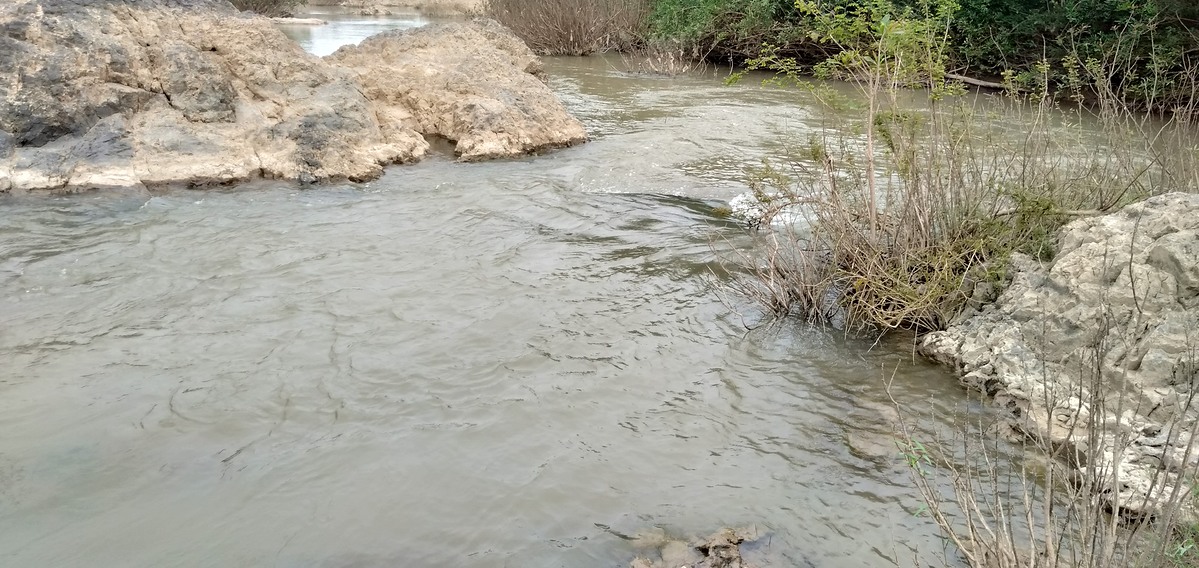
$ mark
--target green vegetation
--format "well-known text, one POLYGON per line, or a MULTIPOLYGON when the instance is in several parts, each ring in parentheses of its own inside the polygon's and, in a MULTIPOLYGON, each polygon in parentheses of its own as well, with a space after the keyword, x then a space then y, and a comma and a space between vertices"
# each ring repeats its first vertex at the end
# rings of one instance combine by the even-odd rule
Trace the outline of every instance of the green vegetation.
POLYGON ((644 43, 647 14, 646 0, 486 0, 483 9, 484 14, 502 23, 519 36, 537 53, 552 55, 582 55, 615 49, 629 50, 644 43))
POLYGON ((1192 567, 1199 566, 1199 525, 1191 523, 1180 523, 1175 529, 1167 545, 1167 555, 1170 565, 1177 568, 1192 567))
POLYGON ((653 37, 668 38, 690 44, 696 53, 704 53, 715 59, 741 60, 757 56, 764 44, 780 46, 788 54, 803 52, 813 57, 820 57, 824 53, 807 38, 803 19, 792 0, 654 0, 649 25, 653 37))
MULTIPOLYGON (((1110 103, 1161 113, 1198 113, 1192 88, 1199 76, 1199 4, 1190 0, 956 0, 949 2, 898 0, 884 3, 862 0, 489 0, 484 12, 513 29, 538 52, 549 54, 582 54, 612 49, 629 51, 676 52, 715 61, 739 63, 758 58, 766 45, 778 56, 791 59, 806 73, 815 73, 817 66, 839 55, 851 38, 836 34, 863 32, 846 28, 844 24, 881 25, 882 18, 899 14, 919 15, 934 10, 948 17, 938 21, 945 73, 992 85, 1002 82, 1025 91, 1046 91, 1091 104, 1110 103)), ((242 3, 274 4, 291 0, 238 0, 242 3)))
MULTIPOLYGON (((1120 70, 1120 76, 1112 78, 1120 91, 1128 94, 1129 99, 1169 109, 1174 104, 1191 104, 1173 97, 1190 96, 1178 90, 1190 69, 1199 48, 1199 5, 1189 0, 1055 0, 960 0, 961 8, 952 29, 955 58, 958 64, 974 72, 998 75, 1008 72, 1033 75, 1041 60, 1060 61, 1067 59, 1105 63, 1110 68, 1120 70)), ((1066 81, 1065 75, 1058 75, 1055 80, 1066 81)))
MULTIPOLYGON (((1079 107, 1065 111, 1052 99, 1052 66, 1038 63, 1035 89, 1011 84, 1003 99, 1008 120, 1029 126, 1014 137, 977 112, 973 97, 950 72, 953 23, 958 6, 954 0, 923 1, 916 9, 888 0, 860 0, 852 10, 823 11, 814 0, 799 0, 797 10, 806 16, 811 36, 832 47, 828 58, 815 63, 785 54, 777 45, 766 45, 759 56, 746 61, 749 68, 775 72, 774 82, 806 90, 830 107, 851 104, 823 85, 827 78, 853 82, 861 93, 860 121, 830 125, 808 143, 795 163, 760 170, 751 183, 767 219, 785 212, 801 211, 809 223, 802 234, 766 233, 762 259, 745 263, 749 276, 737 286, 777 316, 798 312, 849 326, 942 330, 983 284, 999 284, 1007 258, 1016 252, 1047 260, 1054 255, 1056 229, 1074 218, 1106 211, 1163 191, 1197 189, 1196 157, 1183 116, 1161 123, 1134 112, 1110 89, 1094 88, 1099 117, 1079 107), (912 87, 922 87, 927 106, 911 106, 912 87)), ((1075 87, 1103 84, 1105 66, 1065 68, 1075 87)))
MULTIPOLYGON (((947 71, 957 75, 1005 78, 1022 88, 1037 90, 1043 81, 1051 92, 1073 93, 1095 103, 1100 96, 1091 89, 1077 90, 1080 67, 1103 78, 1102 87, 1119 95, 1121 104, 1164 112, 1195 112, 1192 90, 1199 56, 1199 3, 1184 0, 957 0, 939 3, 936 9, 951 13, 943 32, 947 71), (1048 75, 1042 72, 1044 62, 1065 62, 1051 67, 1048 75)), ((692 43, 696 52, 739 61, 756 57, 762 45, 768 45, 809 71, 843 49, 843 39, 827 34, 829 20, 855 21, 876 26, 887 12, 923 13, 929 10, 929 0, 897 0, 883 4, 867 0, 655 0, 648 25, 654 37, 669 37, 692 43)))

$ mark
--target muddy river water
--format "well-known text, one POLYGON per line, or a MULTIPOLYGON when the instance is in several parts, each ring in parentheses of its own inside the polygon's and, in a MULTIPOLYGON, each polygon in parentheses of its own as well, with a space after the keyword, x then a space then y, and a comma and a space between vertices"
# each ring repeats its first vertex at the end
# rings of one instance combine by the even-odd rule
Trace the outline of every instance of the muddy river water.
MULTIPOLYGON (((0 198, 0 566, 620 567, 637 551, 624 536, 656 527, 681 537, 754 523, 765 536, 756 551, 783 566, 910 566, 914 549, 941 550, 930 520, 911 514, 921 504, 902 461, 890 447, 883 378, 895 373, 892 393, 905 405, 951 416, 965 405, 965 394, 945 369, 913 359, 904 340, 873 343, 797 322, 749 331, 759 318, 752 303, 723 291, 718 259, 751 244, 751 233, 713 210, 745 187, 745 169, 781 152, 819 118, 815 108, 797 103, 794 94, 750 85, 726 88, 715 74, 663 78, 625 73, 620 58, 549 59, 550 82, 594 135, 591 144, 511 163, 459 164, 444 154, 412 167, 395 167, 376 182, 303 189, 287 184, 257 183, 235 188, 0 198)), ((337 14, 331 26, 295 35, 317 52, 379 23, 337 14)))

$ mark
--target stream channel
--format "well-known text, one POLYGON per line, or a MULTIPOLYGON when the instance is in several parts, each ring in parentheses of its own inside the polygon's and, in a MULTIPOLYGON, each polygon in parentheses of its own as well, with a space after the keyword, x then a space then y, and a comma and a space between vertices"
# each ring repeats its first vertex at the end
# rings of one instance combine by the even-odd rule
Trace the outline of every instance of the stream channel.
MULTIPOLYGON (((903 405, 951 418, 967 407, 966 394, 947 370, 912 358, 910 340, 873 342, 796 321, 749 330, 761 318, 753 304, 722 289, 718 260, 752 245, 752 233, 715 210, 745 188, 746 169, 781 155, 819 125, 819 110, 790 92, 749 83, 725 87, 721 71, 666 78, 626 73, 620 56, 547 59, 551 84, 594 137, 589 144, 525 160, 458 164, 445 151, 418 165, 391 168, 377 182, 305 188, 263 181, 233 188, 0 197, 0 565, 13 567, 172 566, 624 567, 638 550, 623 536, 656 528, 686 538, 729 526, 756 525, 764 536, 753 548, 778 566, 911 566, 914 550, 937 552, 942 546, 930 519, 912 514, 922 503, 891 440, 883 378, 894 374, 893 393, 903 405)), ((421 25, 420 17, 366 18, 325 11, 330 26, 287 30, 311 51, 323 53, 384 28, 421 25)))

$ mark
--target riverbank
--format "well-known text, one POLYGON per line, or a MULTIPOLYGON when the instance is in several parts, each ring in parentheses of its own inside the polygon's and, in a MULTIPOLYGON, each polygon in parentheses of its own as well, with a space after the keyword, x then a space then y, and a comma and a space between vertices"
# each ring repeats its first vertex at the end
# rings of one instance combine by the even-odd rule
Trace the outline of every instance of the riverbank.
POLYGON ((945 331, 929 333, 920 342, 920 353, 953 367, 964 384, 989 396, 1007 413, 1015 427, 1072 468, 1077 482, 1092 485, 1112 507, 1135 517, 1157 517, 1177 507, 1182 498, 1189 518, 1195 514, 1189 497, 1199 463, 1199 406, 1194 399, 1199 383, 1199 221, 1199 193, 1170 193, 1133 204, 1115 213, 1076 220, 1061 229, 1059 252, 1044 264, 1019 255, 1011 261, 1011 283, 996 299, 961 314, 945 331))
MULTIPOLYGON (((1066 470, 1056 482, 1090 488, 1110 509, 1137 520, 1165 516, 1194 523, 1199 506, 1191 497, 1199 465, 1199 403, 1194 399, 1199 385, 1199 256, 1199 192, 1156 195, 1106 214, 1091 212, 1063 226, 1051 239, 1055 254, 1039 260, 1017 252, 960 278, 959 285, 933 300, 954 307, 944 329, 922 334, 917 353, 953 369, 963 385, 990 398, 1013 431, 1066 470)), ((749 193, 732 200, 731 214, 767 231, 814 243, 826 228, 813 228, 821 199, 801 201, 779 194, 776 201, 749 193)), ((780 280, 778 291, 748 287, 750 297, 770 305, 770 294, 799 296, 819 267, 776 252, 759 281, 772 277, 780 280), (806 265, 803 275, 787 272, 806 265)), ((843 298, 866 287, 860 283, 838 302, 829 299, 833 288, 817 293, 833 324, 845 327, 854 305, 843 298)))
POLYGON ((1100 110, 1115 104, 1154 114, 1171 114, 1191 121, 1199 115, 1199 104, 1193 95, 1199 62, 1191 55, 1199 51, 1199 6, 1184 2, 1153 3, 1120 7, 1106 0, 1084 0, 1068 12, 1049 4, 997 10, 988 0, 967 0, 960 2, 920 2, 904 0, 810 2, 786 0, 539 0, 492 0, 487 13, 516 31, 529 45, 546 54, 575 54, 608 50, 671 52, 723 66, 744 64, 767 55, 788 59, 790 68, 809 76, 829 71, 826 61, 870 50, 881 39, 907 41, 924 36, 923 41, 937 43, 947 76, 972 85, 1006 91, 1047 92, 1065 102, 1082 102, 1100 110), (1010 31, 996 38, 995 29, 1010 31))

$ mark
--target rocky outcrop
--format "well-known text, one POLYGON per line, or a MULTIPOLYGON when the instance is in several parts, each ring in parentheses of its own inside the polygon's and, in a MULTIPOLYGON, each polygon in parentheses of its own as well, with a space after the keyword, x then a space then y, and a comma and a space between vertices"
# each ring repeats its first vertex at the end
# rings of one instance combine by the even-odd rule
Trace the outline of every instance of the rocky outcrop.
POLYGON ((1025 257, 1014 260, 1014 280, 995 302, 960 317, 947 331, 929 334, 922 339, 921 352, 956 368, 966 384, 988 393, 1014 414, 1018 428, 1054 448, 1064 448, 1081 479, 1089 478, 1113 505, 1127 513, 1154 514, 1182 481, 1199 466, 1199 447, 1188 451, 1199 420, 1199 401, 1192 400, 1199 382, 1199 195, 1176 193, 1155 197, 1105 216, 1076 220, 1061 230, 1059 253, 1044 267, 1025 257))
POLYGON ((561 103, 553 96, 529 96, 544 91, 542 62, 521 40, 495 21, 483 20, 468 24, 451 23, 381 33, 353 46, 345 46, 325 59, 356 72, 365 94, 389 123, 399 123, 414 130, 456 141, 456 153, 462 160, 484 160, 579 143, 587 138, 582 125, 567 113, 561 103))
POLYGON ((582 141, 582 129, 534 73, 539 69, 513 43, 520 41, 496 24, 452 24, 416 31, 417 42, 398 32, 371 44, 419 88, 383 78, 379 66, 363 60, 353 69, 309 55, 275 28, 269 19, 239 13, 222 0, 137 0, 86 2, 74 0, 14 0, 0 8, 0 191, 76 190, 96 187, 172 184, 220 184, 261 177, 303 181, 364 180, 379 176, 386 164, 418 161, 429 148, 424 135, 466 136, 462 151, 466 159, 513 156, 582 141), (487 67, 462 63, 434 65, 438 50, 451 60, 462 51, 486 58, 487 67), (463 77, 488 85, 490 98, 463 85, 463 77), (419 46, 419 55, 405 64, 402 45, 419 46), (538 130, 528 127, 529 115, 552 126, 538 130), (388 92, 388 87, 423 94, 419 98, 388 92))

